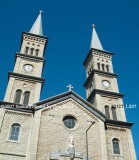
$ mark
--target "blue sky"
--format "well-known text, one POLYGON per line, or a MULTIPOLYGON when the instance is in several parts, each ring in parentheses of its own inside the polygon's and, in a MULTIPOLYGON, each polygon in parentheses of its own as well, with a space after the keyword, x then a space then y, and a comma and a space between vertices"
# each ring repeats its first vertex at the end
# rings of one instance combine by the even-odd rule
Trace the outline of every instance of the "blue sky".
POLYGON ((68 1, 62 0, 56 1, 41 0, 37 1, 31 0, 26 0, 22 1, 16 0, 1 0, 0 4, 0 61, 1 65, 0 70, 0 99, 2 100, 4 96, 8 79, 8 71, 12 71, 14 66, 16 52, 19 51, 21 36, 22 31, 29 31, 37 16, 40 9, 43 10, 43 27, 44 35, 48 36, 49 40, 45 55, 46 61, 44 69, 43 76, 46 80, 42 91, 41 98, 42 99, 67 91, 66 85, 70 83, 74 86, 74 90, 85 99, 85 89, 82 87, 85 80, 85 70, 82 64, 89 50, 92 28, 92 23, 96 24, 96 29, 104 49, 115 53, 113 59, 114 71, 120 75, 118 79, 120 92, 125 94, 124 100, 124 104, 136 104, 136 109, 126 109, 126 112, 128 121, 136 123, 135 124, 132 129, 135 145, 137 155, 139 160, 139 140, 138 136, 139 130, 139 100, 138 102, 139 94, 139 73, 138 69, 139 61, 138 63, 139 55, 139 39, 138 41, 139 33, 139 0, 120 0, 114 1, 108 0, 102 1, 104 0, 72 0, 68 1))

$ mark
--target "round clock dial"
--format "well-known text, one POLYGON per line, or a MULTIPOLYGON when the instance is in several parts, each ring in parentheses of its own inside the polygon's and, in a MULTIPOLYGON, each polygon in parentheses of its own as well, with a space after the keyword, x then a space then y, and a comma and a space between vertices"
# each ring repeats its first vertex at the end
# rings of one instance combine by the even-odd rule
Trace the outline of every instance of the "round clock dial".
POLYGON ((102 84, 107 90, 110 86, 110 82, 106 80, 104 80, 103 79, 102 84))
POLYGON ((25 65, 24 66, 24 70, 29 72, 33 71, 34 67, 33 65, 27 64, 25 65))

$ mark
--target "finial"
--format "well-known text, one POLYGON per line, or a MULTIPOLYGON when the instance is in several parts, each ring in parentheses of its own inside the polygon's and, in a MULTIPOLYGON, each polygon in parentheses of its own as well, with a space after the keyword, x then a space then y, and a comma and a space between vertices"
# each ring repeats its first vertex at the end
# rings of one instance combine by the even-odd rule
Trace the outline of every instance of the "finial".
POLYGON ((70 84, 67 86, 69 92, 70 91, 74 88, 71 84, 70 84))
POLYGON ((95 24, 92 24, 92 27, 95 28, 95 24))
POLYGON ((43 11, 41 10, 39 10, 40 15, 43 11))

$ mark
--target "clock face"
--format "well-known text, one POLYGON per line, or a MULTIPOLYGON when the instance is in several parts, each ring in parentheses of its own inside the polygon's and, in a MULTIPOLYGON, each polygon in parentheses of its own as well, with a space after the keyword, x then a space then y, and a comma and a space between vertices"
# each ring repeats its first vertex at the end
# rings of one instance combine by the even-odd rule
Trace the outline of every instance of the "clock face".
POLYGON ((109 88, 111 84, 110 83, 109 81, 105 80, 104 81, 103 79, 102 84, 107 90, 109 88))
POLYGON ((33 71, 34 67, 33 65, 27 64, 25 65, 24 66, 24 70, 29 72, 33 71))

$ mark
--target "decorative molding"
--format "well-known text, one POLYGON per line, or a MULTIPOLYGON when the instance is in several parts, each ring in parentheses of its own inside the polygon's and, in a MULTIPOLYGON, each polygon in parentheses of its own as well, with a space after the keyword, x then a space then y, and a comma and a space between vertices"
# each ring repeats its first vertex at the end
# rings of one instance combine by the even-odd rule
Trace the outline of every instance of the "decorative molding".
POLYGON ((49 105, 50 106, 61 102, 71 98, 72 99, 88 111, 96 117, 103 121, 104 123, 106 119, 106 115, 104 114, 95 107, 90 103, 88 102, 76 93, 73 91, 67 91, 69 92, 65 92, 56 96, 52 97, 49 98, 34 104, 36 107, 35 106, 35 111, 40 109, 44 109, 44 107, 49 105))
POLYGON ((49 103, 43 105, 45 106, 42 107, 47 107, 42 110, 42 112, 44 112, 48 110, 50 110, 63 105, 69 102, 71 102, 71 99, 69 99, 64 101, 63 101, 59 103, 49 106, 49 103))
POLYGON ((119 100, 117 99, 119 98, 109 95, 100 95, 103 99, 103 100, 107 98, 107 101, 119 100))
POLYGON ((100 76, 107 78, 117 78, 118 76, 119 75, 114 73, 102 71, 100 70, 92 69, 91 73, 89 75, 86 80, 84 84, 84 87, 86 87, 96 73, 99 77, 100 76))
POLYGON ((89 101, 93 100, 91 99, 94 98, 94 95, 99 94, 102 96, 107 96, 111 97, 115 98, 113 97, 117 98, 121 98, 125 95, 120 93, 108 91, 106 90, 94 89, 87 99, 87 101, 91 102, 89 101))
POLYGON ((32 80, 35 82, 37 82, 44 83, 44 79, 39 77, 31 76, 18 73, 12 72, 8 72, 8 75, 9 77, 22 78, 25 80, 29 80, 27 79, 32 80))
POLYGON ((47 108, 45 108, 41 111, 44 112, 48 110, 50 110, 63 105, 69 102, 70 102, 74 105, 78 107, 82 110, 87 114, 93 118, 94 120, 98 122, 98 119, 94 116, 93 115, 93 114, 80 105, 72 99, 71 98, 69 99, 56 104, 49 106, 49 103, 46 105, 43 106, 47 108))
POLYGON ((120 121, 108 119, 106 119, 105 123, 106 127, 115 127, 113 128, 118 127, 125 129, 126 128, 131 128, 133 124, 134 123, 128 122, 120 121))
MULTIPOLYGON (((35 35, 31 33, 26 32, 22 32, 22 37, 26 38, 29 37, 34 38, 31 40, 33 40, 36 39, 34 40, 40 39, 45 42, 48 40, 48 37, 39 35, 35 35)), ((37 42, 38 42, 38 41, 37 40, 37 42)))
POLYGON ((108 78, 112 78, 110 79, 114 78, 114 76, 106 75, 100 73, 97 75, 103 77, 108 78))
POLYGON ((118 131, 126 132, 126 129, 120 128, 111 127, 107 127, 107 130, 111 130, 118 131))
POLYGON ((30 59, 34 61, 43 62, 45 62, 46 59, 43 57, 39 57, 31 55, 30 55, 23 53, 17 52, 16 55, 16 57, 20 57, 23 58, 24 61, 24 58, 30 59))
POLYGON ((39 61, 37 60, 32 59, 23 57, 20 59, 32 62, 39 63, 39 61))
POLYGON ((21 116, 32 117, 32 115, 30 114, 22 113, 10 111, 6 110, 5 113, 7 114, 20 115, 21 116))
POLYGON ((96 55, 103 58, 107 58, 111 59, 113 57, 110 55, 105 55, 105 53, 96 52, 96 51, 91 54, 96 55))
POLYGON ((85 67, 88 60, 89 59, 91 54, 94 53, 103 55, 107 56, 112 57, 113 53, 111 52, 106 51, 102 50, 98 50, 98 49, 91 48, 83 64, 85 67))

